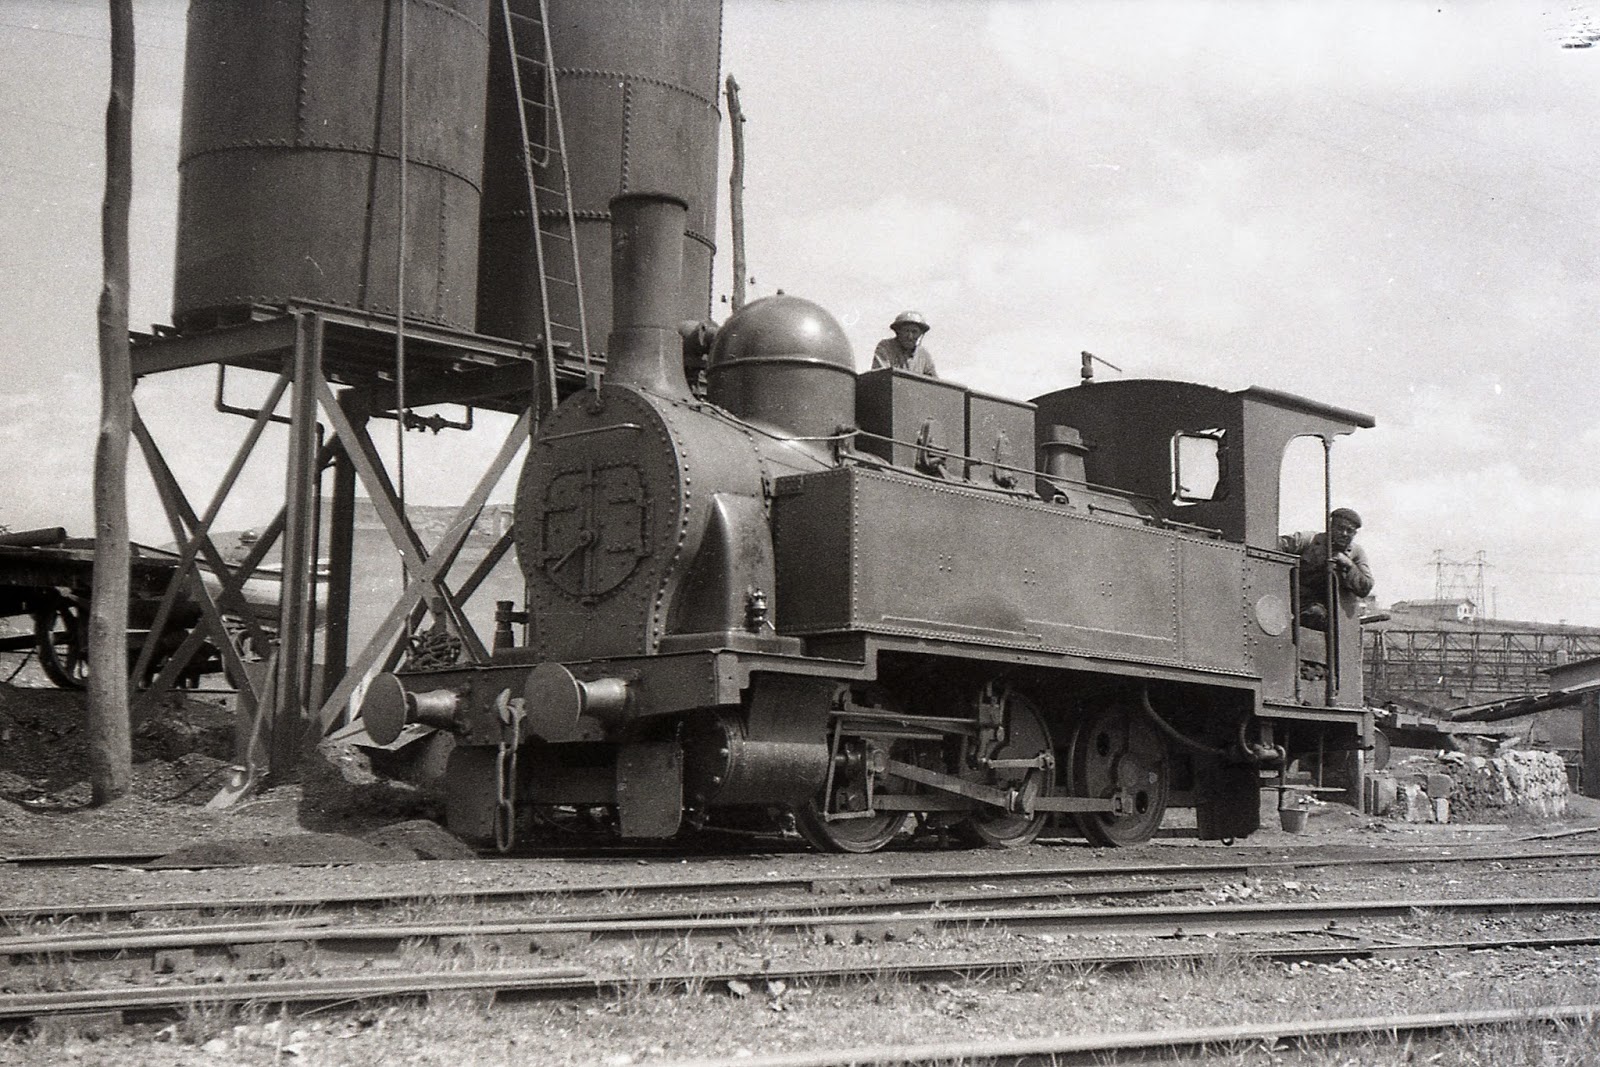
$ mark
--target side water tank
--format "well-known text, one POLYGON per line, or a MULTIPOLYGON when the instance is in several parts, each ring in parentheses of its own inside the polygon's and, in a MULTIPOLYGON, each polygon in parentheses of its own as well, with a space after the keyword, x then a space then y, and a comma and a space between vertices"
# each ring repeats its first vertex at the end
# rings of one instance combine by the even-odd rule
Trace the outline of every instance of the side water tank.
MULTIPOLYGON (((549 0, 549 29, 564 130, 591 351, 602 355, 611 326, 610 231, 609 203, 617 194, 641 191, 668 194, 689 204, 684 239, 682 319, 709 317, 716 190, 722 0, 549 0)), ((484 333, 529 342, 539 341, 543 329, 517 101, 498 4, 491 53, 480 270, 479 329, 484 333)), ((577 316, 570 237, 558 194, 538 192, 541 226, 554 237, 546 241, 553 341, 577 344, 577 316)), ((533 105, 527 109, 538 186, 562 189, 562 163, 545 110, 533 105)), ((538 0, 509 0, 521 55, 539 57, 535 42, 538 0)), ((523 63, 524 94, 538 104, 545 101, 533 64, 523 63)))
POLYGON ((463 329, 474 327, 490 0, 397 0, 385 3, 342 0, 192 0, 189 12, 182 124, 174 321, 181 328, 199 328, 240 317, 251 304, 279 304, 298 298, 385 314, 395 313, 400 246, 401 12, 406 18, 405 316, 463 329))

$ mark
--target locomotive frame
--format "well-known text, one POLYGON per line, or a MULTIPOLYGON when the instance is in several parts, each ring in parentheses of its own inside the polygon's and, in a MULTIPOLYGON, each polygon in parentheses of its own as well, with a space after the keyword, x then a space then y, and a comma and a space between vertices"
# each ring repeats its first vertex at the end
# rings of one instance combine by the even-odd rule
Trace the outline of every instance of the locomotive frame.
POLYGON ((697 320, 709 309, 720 3, 681 0, 682 17, 663 21, 637 5, 535 0, 452 0, 422 5, 418 54, 404 57, 408 3, 353 15, 328 0, 307 0, 243 34, 210 6, 191 14, 173 330, 134 340, 135 376, 209 363, 277 373, 268 402, 249 414, 254 423, 210 509, 195 515, 148 433, 138 428, 208 630, 221 631, 221 607, 203 588, 196 561, 220 567, 225 602, 249 573, 222 567, 208 533, 218 505, 293 384, 283 512, 284 586, 277 656, 264 682, 221 648, 246 705, 271 710, 272 773, 290 772, 312 726, 330 727, 380 658, 386 670, 367 682, 360 713, 374 741, 392 743, 413 723, 455 736, 446 776, 452 830, 509 848, 537 811, 596 811, 624 837, 669 837, 686 825, 765 820, 787 811, 821 848, 867 852, 894 840, 912 817, 984 845, 1019 846, 1062 818, 1103 845, 1146 840, 1171 804, 1193 805, 1201 837, 1233 839, 1257 828, 1262 781, 1298 762, 1356 795, 1372 722, 1362 706, 1355 606, 1338 599, 1328 634, 1300 628, 1294 558, 1277 552, 1277 476, 1284 445, 1297 434, 1333 441, 1371 418, 1260 388, 1231 393, 1185 382, 1095 382, 1024 402, 887 370, 858 374, 843 329, 819 306, 787 296, 756 301, 719 326, 697 320), (409 409, 449 399, 511 412, 518 420, 439 545, 424 549, 367 433, 372 417, 425 427, 409 409), (535 424, 517 495, 515 536, 528 604, 502 604, 491 654, 461 610, 490 559, 456 590, 445 579, 472 518, 535 424), (406 567, 408 586, 364 652, 348 663, 354 493, 365 484, 406 567), (394 631, 431 613, 468 661, 395 669, 394 631), (333 470, 327 634, 320 672, 312 650, 321 482, 333 470), (605 348, 590 351, 579 267, 613 312, 605 348), (427 130, 410 130, 408 94, 430 102, 427 130), (609 279, 593 245, 610 228, 609 279), (553 121, 530 129, 530 105, 553 121))
POLYGON ((526 614, 504 609, 495 651, 487 664, 379 675, 367 691, 361 713, 375 741, 391 742, 409 722, 455 733, 447 774, 449 827, 461 836, 510 848, 533 811, 608 810, 623 838, 673 837, 685 825, 740 823, 786 811, 821 849, 866 853, 890 843, 915 819, 978 844, 1007 847, 1030 843, 1052 819, 1069 819, 1094 843, 1121 846, 1149 839, 1170 806, 1193 806, 1202 839, 1238 839, 1259 828, 1260 792, 1298 762, 1356 799, 1372 722, 1362 703, 1356 606, 1340 593, 1328 634, 1299 626, 1296 558, 1277 551, 1278 471, 1288 441, 1309 434, 1324 442, 1374 423, 1368 416, 1262 388, 1232 392, 1170 380, 1089 383, 1022 403, 887 369, 857 375, 840 327, 816 304, 782 296, 752 303, 719 328, 680 329, 675 316, 685 204, 669 195, 627 194, 613 201, 613 326, 605 381, 568 398, 540 426, 518 488, 517 547, 530 592, 526 614), (707 396, 689 389, 683 367, 706 360, 707 396), (516 648, 509 624, 525 619, 534 637, 516 648))

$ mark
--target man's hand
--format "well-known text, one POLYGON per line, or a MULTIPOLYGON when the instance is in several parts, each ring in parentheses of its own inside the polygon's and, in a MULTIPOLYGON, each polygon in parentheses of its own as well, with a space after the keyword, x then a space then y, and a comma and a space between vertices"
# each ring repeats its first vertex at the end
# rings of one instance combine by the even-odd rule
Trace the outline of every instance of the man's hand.
POLYGON ((1339 552, 1332 557, 1332 561, 1338 568, 1342 572, 1350 570, 1353 565, 1353 561, 1347 553, 1343 552, 1339 552))

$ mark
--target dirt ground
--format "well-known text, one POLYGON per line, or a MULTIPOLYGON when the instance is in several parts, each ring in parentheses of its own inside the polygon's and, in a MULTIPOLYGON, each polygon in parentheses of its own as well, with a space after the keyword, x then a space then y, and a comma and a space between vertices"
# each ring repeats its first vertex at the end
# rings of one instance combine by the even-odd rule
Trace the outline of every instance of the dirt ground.
MULTIPOLYGON (((206 805, 234 780, 235 719, 232 693, 200 691, 169 694, 145 714, 135 716, 131 788, 125 797, 101 808, 90 807, 86 693, 51 688, 34 664, 5 654, 0 662, 0 696, 0 856, 73 852, 162 854, 182 848, 193 862, 276 863, 354 862, 384 857, 382 846, 364 852, 358 839, 380 827, 432 814, 433 807, 412 789, 389 789, 368 781, 370 796, 358 796, 357 782, 342 780, 336 769, 317 761, 298 782, 256 792, 228 808, 211 808, 206 805), (215 851, 225 842, 228 854, 215 851)), ((457 843, 457 855, 469 853, 457 843)))

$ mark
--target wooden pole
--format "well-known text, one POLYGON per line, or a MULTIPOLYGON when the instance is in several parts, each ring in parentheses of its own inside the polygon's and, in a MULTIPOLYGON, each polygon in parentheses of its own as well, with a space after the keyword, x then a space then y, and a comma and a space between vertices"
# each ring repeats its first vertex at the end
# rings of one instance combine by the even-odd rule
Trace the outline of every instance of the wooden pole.
POLYGON ((743 198, 744 161, 743 116, 738 94, 739 88, 731 73, 726 80, 726 93, 728 104, 732 151, 730 178, 730 210, 733 273, 732 310, 739 311, 745 303, 747 265, 745 255, 744 211, 743 198))
POLYGON ((132 385, 129 343, 129 219, 132 181, 131 162, 135 51, 132 0, 110 0, 111 83, 106 113, 106 178, 102 212, 103 286, 97 311, 102 401, 94 470, 95 552, 89 626, 89 771, 92 804, 103 805, 125 795, 131 783, 131 732, 129 715, 127 644, 130 567, 126 475, 132 416, 132 385))

